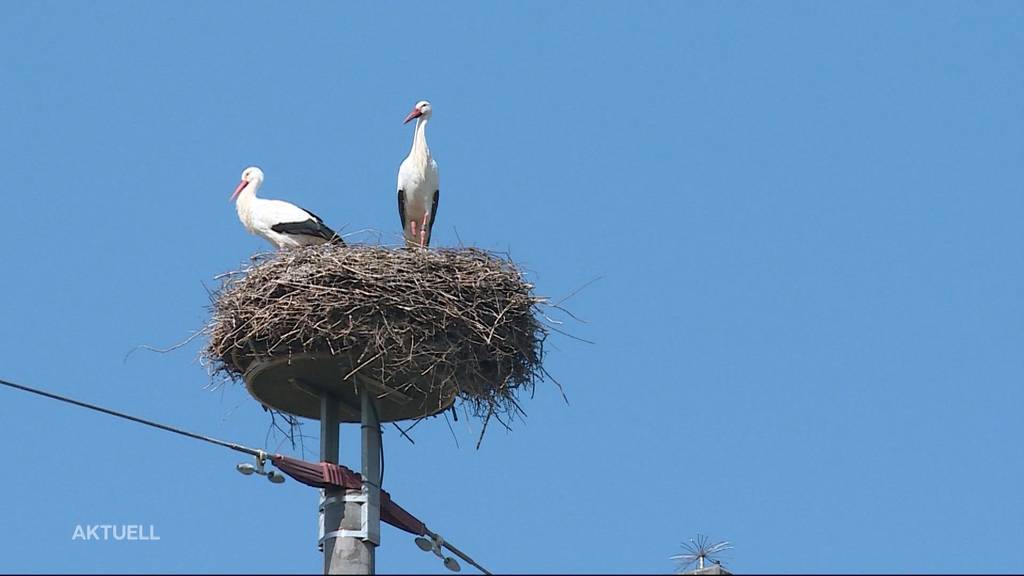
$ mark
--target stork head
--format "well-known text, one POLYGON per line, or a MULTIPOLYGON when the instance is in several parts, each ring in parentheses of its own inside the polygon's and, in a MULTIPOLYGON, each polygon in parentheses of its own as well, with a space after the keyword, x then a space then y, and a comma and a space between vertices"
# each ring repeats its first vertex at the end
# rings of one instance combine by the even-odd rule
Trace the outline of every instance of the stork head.
POLYGON ((261 169, 254 166, 250 166, 243 171, 241 175, 241 180, 230 198, 233 202, 238 196, 248 185, 252 184, 257 188, 263 181, 264 175, 261 169))
POLYGON ((407 123, 414 119, 422 116, 425 120, 430 118, 431 114, 431 105, 429 101, 423 100, 417 102, 410 113, 405 119, 403 123, 407 123))

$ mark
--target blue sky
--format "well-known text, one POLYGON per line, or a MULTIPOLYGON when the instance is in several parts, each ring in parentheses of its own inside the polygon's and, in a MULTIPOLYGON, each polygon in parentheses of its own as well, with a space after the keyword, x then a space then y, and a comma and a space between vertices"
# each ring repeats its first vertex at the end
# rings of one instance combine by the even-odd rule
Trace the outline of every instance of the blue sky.
MULTIPOLYGON (((242 229, 228 199, 244 166, 259 164, 268 175, 262 195, 297 201, 347 233, 372 228, 388 243, 398 239, 394 181, 413 134, 401 121, 416 100, 429 98, 435 110, 427 137, 441 170, 443 194, 433 243, 506 250, 529 271, 539 293, 558 298, 601 276, 566 304, 586 322, 566 326, 593 346, 555 335, 546 367, 566 386, 568 407, 552 385, 542 385, 511 433, 491 427, 480 451, 472 449, 480 425, 459 420, 455 440, 442 419, 417 425, 414 446, 386 429, 386 486, 396 500, 495 572, 670 572, 681 542, 699 533, 735 542, 727 564, 737 571, 1024 571, 1024 417, 1024 226, 1024 67, 1024 4, 1009 2, 527 2, 507 4, 151 2, 6 2, 0 18, 0 186, 3 196, 0 376, 250 445, 275 449, 266 414, 236 384, 211 392, 196 342, 169 354, 126 353, 138 344, 169 346, 204 325, 212 279, 268 246, 242 229)), ((12 571, 316 571, 316 492, 292 482, 279 486, 236 474, 234 453, 7 390, 0 390, 0 419, 6 431, 1 569, 12 571), (76 524, 153 524, 160 542, 72 542, 76 524)), ((384 527, 379 571, 444 572, 403 533, 384 527)), ((342 431, 343 461, 358 464, 355 428, 342 431)))

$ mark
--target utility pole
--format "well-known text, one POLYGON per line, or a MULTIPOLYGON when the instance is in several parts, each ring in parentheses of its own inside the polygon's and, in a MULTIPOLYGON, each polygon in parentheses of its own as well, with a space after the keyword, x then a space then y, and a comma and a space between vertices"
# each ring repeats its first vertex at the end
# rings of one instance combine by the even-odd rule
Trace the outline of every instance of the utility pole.
MULTIPOLYGON (((371 393, 360 387, 362 428, 361 434, 363 490, 322 489, 320 509, 320 545, 324 555, 324 574, 355 574, 370 575, 375 573, 375 548, 379 543, 380 467, 380 428, 371 393)), ((340 433, 339 398, 326 391, 320 391, 321 461, 339 464, 339 437, 340 433)))

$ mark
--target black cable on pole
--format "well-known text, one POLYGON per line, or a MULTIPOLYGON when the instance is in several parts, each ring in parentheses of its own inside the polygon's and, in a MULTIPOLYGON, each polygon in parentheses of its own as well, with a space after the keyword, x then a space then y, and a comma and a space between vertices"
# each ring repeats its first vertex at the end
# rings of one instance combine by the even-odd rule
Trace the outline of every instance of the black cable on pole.
POLYGON ((377 422, 379 443, 380 472, 378 480, 378 488, 383 489, 384 469, 385 471, 384 462, 383 432, 380 422, 379 414, 376 407, 375 402, 371 399, 370 404, 374 414, 374 420, 377 422))
POLYGON ((0 384, 13 388, 74 405, 121 418, 138 423, 177 434, 234 450, 243 453, 254 456, 258 456, 263 452, 242 445, 224 441, 180 429, 174 427, 127 414, 53 393, 1 379, 0 384))

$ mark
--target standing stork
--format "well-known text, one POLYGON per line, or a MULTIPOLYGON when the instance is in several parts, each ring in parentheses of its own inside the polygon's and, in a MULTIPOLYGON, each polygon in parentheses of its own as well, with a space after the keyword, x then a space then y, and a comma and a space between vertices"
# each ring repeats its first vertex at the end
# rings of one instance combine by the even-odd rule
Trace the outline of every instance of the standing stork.
POLYGON ((437 164, 432 157, 425 136, 426 127, 432 113, 429 101, 424 100, 417 103, 405 119, 404 123, 417 119, 410 153, 401 164, 398 175, 398 207, 404 235, 407 246, 428 247, 437 211, 439 198, 439 176, 437 164))
POLYGON ((249 232, 262 237, 279 249, 286 249, 329 242, 344 244, 343 240, 316 215, 293 204, 284 201, 256 198, 256 192, 263 183, 264 175, 260 168, 253 166, 245 169, 242 173, 240 182, 231 197, 232 202, 236 200, 236 207, 239 218, 249 232))

